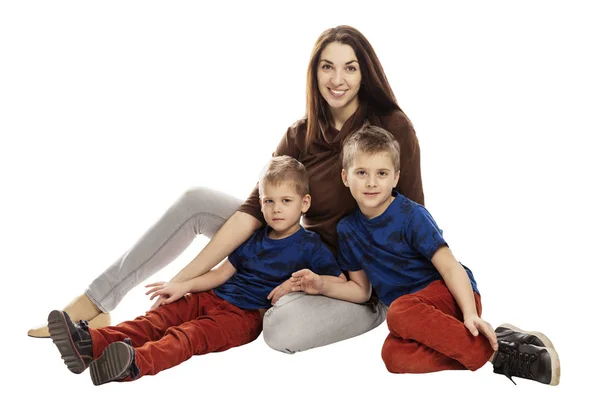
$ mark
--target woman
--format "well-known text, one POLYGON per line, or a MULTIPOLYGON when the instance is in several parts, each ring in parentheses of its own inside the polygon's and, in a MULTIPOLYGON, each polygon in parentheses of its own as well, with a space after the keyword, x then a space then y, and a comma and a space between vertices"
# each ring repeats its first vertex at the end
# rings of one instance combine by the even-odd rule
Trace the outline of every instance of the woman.
MULTIPOLYGON (((322 33, 315 44, 308 67, 306 116, 289 127, 273 155, 290 155, 304 164, 309 174, 313 203, 303 220, 304 227, 318 233, 332 251, 337 251, 336 225, 341 218, 355 209, 356 203, 340 179, 341 161, 339 156, 343 139, 367 121, 392 133, 402 148, 401 173, 396 190, 418 203, 424 203, 421 179, 419 145, 410 121, 399 107, 375 52, 365 37, 357 30, 348 26, 338 26, 322 33)), ((248 238, 257 229, 265 223, 260 210, 257 187, 245 202, 205 188, 197 188, 185 193, 139 241, 91 284, 85 293, 74 299, 65 309, 74 320, 87 319, 92 327, 101 327, 110 323, 108 312, 115 308, 128 291, 173 260, 187 248, 198 233, 212 238, 206 247, 184 268, 172 280, 181 281, 206 273, 248 238)), ((273 307, 268 310, 263 320, 264 338, 269 347, 283 352, 291 353, 329 344, 367 332, 377 326, 385 319, 386 308, 375 296, 368 304, 362 305, 299 292, 292 293, 288 281, 272 292, 273 307)), ((48 337, 47 327, 29 330, 29 336, 48 337)), ((152 307, 160 306, 161 298, 152 307)))

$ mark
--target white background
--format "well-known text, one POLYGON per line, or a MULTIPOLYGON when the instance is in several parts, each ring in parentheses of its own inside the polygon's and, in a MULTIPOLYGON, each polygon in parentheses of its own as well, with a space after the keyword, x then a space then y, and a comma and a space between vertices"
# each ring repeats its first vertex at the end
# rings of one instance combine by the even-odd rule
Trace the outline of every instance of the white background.
MULTIPOLYGON (((372 1, 284 2, 223 2, 217 6, 198 2, 114 1, 4 1, 0 7, 0 242, 3 277, 0 355, 2 393, 15 390, 31 396, 83 396, 87 399, 183 396, 194 398, 430 398, 434 396, 478 398, 542 398, 595 397, 597 373, 597 276, 598 175, 597 150, 599 93, 598 18, 591 1, 383 2, 372 1), (305 73, 312 46, 322 30, 340 24, 354 25, 374 46, 402 108, 413 121, 421 146, 425 200, 458 258, 473 270, 483 295, 484 317, 494 325, 507 321, 527 329, 543 330, 554 342, 562 363, 562 384, 554 388, 519 379, 517 388, 488 365, 474 373, 453 371, 422 375, 389 375, 380 359, 380 346, 388 332, 385 325, 360 337, 292 356, 271 351, 261 338, 249 345, 223 353, 196 357, 177 367, 132 383, 93 387, 87 372, 79 376, 68 373, 51 341, 27 338, 26 329, 43 322, 51 309, 63 307, 137 239, 186 188, 201 184, 244 198, 250 192, 261 169, 288 126, 304 115, 305 73)), ((131 319, 151 306, 141 286, 133 289, 113 313, 114 322, 131 319)), ((150 280, 168 280, 207 243, 200 238, 178 259, 150 280)))

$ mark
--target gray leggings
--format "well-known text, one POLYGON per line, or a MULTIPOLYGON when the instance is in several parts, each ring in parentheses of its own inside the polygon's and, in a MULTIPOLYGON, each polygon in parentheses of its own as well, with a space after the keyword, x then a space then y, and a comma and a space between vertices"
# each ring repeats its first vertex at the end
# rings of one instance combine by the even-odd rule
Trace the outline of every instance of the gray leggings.
MULTIPOLYGON (((178 257, 191 243, 198 233, 211 238, 236 211, 242 203, 240 199, 206 188, 196 188, 186 191, 148 231, 142 236, 140 240, 97 278, 91 284, 85 293, 103 312, 112 311, 123 298, 127 292, 178 257)), ((354 337, 375 328, 385 320, 387 308, 381 303, 373 310, 366 306, 328 298, 323 296, 313 296, 302 293, 291 293, 281 298, 276 305, 268 310, 264 318, 264 340, 271 348, 288 353, 306 350, 354 337)))

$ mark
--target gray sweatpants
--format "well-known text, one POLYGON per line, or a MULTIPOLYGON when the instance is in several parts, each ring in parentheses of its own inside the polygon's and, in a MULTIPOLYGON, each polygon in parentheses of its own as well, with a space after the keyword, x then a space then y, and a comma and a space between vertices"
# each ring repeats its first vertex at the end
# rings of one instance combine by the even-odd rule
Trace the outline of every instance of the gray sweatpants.
MULTIPOLYGON (((198 233, 211 238, 241 205, 242 201, 226 194, 206 188, 194 188, 185 192, 167 211, 140 239, 137 243, 91 283, 85 293, 104 313, 113 310, 123 298, 127 292, 178 257, 191 243, 198 233)), ((263 330, 265 342, 273 349, 288 353, 305 350, 329 344, 356 336, 375 328, 385 320, 386 308, 381 302, 374 312, 370 307, 320 296, 314 296, 303 293, 290 293, 280 299, 276 305, 268 310, 264 317, 263 330)))

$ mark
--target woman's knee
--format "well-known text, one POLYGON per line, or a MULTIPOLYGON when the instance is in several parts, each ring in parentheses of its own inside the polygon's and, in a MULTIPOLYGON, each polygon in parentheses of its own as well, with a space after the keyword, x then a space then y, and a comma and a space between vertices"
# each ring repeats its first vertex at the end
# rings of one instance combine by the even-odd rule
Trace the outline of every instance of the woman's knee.
POLYGON ((297 351, 301 351, 300 344, 292 339, 287 335, 288 331, 285 330, 285 327, 277 327, 273 329, 270 329, 263 325, 263 337, 265 342, 271 349, 282 352, 288 354, 293 354, 297 351))
POLYGON ((197 204, 205 199, 210 195, 211 189, 201 186, 191 187, 184 191, 180 197, 179 202, 184 204, 189 205, 197 204))
POLYGON ((379 325, 385 318, 385 306, 379 307, 374 311, 366 306, 320 296, 313 296, 300 292, 288 294, 280 299, 277 304, 266 313, 263 323, 264 329, 264 339, 268 346, 276 350, 287 353, 293 353, 327 345, 359 335, 368 331, 379 325))
POLYGON ((303 330, 297 325, 297 320, 294 315, 296 311, 292 303, 296 300, 302 297, 300 293, 291 293, 282 297, 277 304, 266 312, 263 319, 263 337, 266 344, 273 349, 288 354, 292 354, 298 351, 304 350, 306 345, 303 341, 305 338, 299 333, 303 330))
POLYGON ((197 230, 211 238, 225 221, 231 217, 244 202, 228 194, 206 187, 192 187, 185 191, 174 206, 177 214, 189 218, 194 216, 198 217, 197 222, 197 230))

